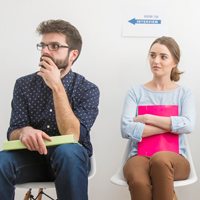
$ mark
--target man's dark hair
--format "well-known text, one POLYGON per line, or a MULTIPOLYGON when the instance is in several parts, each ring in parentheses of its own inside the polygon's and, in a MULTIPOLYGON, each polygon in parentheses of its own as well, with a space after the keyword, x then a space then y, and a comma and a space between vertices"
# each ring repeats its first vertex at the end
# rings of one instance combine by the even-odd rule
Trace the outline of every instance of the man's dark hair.
POLYGON ((80 54, 82 46, 82 39, 80 34, 78 30, 73 25, 66 21, 58 19, 59 20, 49 20, 41 22, 37 28, 36 31, 41 35, 48 33, 62 33, 66 38, 66 42, 69 46, 69 51, 72 50, 78 50, 79 53, 77 57, 74 61, 77 59, 80 54))

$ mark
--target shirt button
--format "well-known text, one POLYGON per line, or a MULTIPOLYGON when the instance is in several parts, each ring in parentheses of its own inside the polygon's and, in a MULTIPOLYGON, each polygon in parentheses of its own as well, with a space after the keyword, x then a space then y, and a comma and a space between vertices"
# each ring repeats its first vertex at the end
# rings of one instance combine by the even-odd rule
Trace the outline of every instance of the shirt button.
POLYGON ((51 109, 48 111, 52 112, 52 109, 51 109))
POLYGON ((47 125, 47 128, 50 128, 50 125, 47 125))

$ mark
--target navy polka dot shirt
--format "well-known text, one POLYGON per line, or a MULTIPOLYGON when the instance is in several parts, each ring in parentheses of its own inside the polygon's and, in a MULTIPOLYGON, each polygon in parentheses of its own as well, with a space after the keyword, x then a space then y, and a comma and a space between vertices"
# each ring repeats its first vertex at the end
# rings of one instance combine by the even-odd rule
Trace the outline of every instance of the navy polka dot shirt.
MULTIPOLYGON (((15 84, 13 97, 12 104, 12 110, 10 124, 7 133, 8 140, 10 135, 13 130, 27 126, 32 126, 33 128, 41 130, 51 136, 60 135, 59 132, 56 121, 53 100, 52 93, 51 89, 47 86, 41 77, 34 73, 17 79, 15 84)), ((80 128, 80 139, 79 141, 87 150, 90 157, 92 154, 92 145, 91 145, 89 132, 98 114, 99 94, 99 90, 97 86, 87 80, 82 76, 74 72, 70 71, 66 76, 62 78, 62 82, 66 91, 69 101, 76 116, 79 120, 81 125, 80 128)))

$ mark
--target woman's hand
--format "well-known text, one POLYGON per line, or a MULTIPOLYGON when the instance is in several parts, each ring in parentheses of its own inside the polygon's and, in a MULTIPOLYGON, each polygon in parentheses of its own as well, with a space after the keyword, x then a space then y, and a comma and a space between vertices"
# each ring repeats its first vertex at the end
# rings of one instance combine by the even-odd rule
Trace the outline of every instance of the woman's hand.
POLYGON ((133 120, 135 121, 133 122, 140 122, 146 124, 150 124, 151 120, 152 122, 153 115, 149 114, 143 114, 145 115, 140 115, 136 116, 133 120))

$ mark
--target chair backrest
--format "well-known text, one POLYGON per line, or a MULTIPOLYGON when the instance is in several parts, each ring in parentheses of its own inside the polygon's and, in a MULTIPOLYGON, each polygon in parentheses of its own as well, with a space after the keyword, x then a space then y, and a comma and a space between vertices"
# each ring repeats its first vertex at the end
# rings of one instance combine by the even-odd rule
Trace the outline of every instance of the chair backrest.
MULTIPOLYGON (((192 157, 191 152, 187 135, 185 135, 185 142, 187 153, 187 158, 190 163, 190 169, 191 167, 189 178, 185 180, 174 181, 174 187, 186 186, 187 185, 195 183, 198 180, 194 165, 194 163, 192 157)), ((123 186, 127 186, 127 183, 124 177, 123 172, 123 167, 128 157, 128 155, 130 151, 131 144, 130 139, 127 143, 124 154, 122 158, 121 163, 116 173, 110 179, 112 183, 118 185, 123 186)))
POLYGON ((91 167, 88 177, 89 180, 93 178, 95 176, 96 172, 96 161, 94 151, 93 154, 90 158, 91 167))
MULTIPOLYGON (((55 186, 54 182, 28 182, 30 183, 18 184, 14 187, 19 188, 30 189, 28 188, 36 189, 41 188, 46 189, 55 188, 55 186)), ((92 179, 96 173, 96 163, 95 154, 93 153, 94 154, 90 157, 91 167, 88 177, 88 180, 92 179)))
POLYGON ((192 157, 192 156, 189 143, 188 138, 187 134, 186 136, 185 134, 185 143, 187 151, 187 158, 190 164, 190 174, 188 178, 189 179, 184 180, 174 181, 174 187, 177 187, 189 185, 194 183, 197 182, 198 178, 196 172, 194 164, 192 157))

